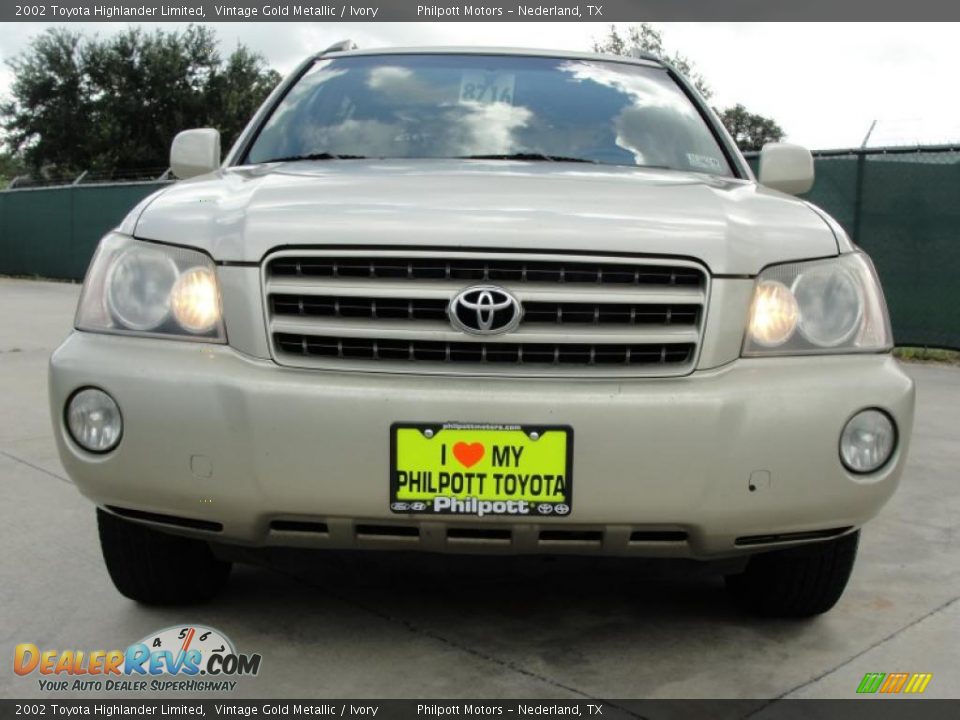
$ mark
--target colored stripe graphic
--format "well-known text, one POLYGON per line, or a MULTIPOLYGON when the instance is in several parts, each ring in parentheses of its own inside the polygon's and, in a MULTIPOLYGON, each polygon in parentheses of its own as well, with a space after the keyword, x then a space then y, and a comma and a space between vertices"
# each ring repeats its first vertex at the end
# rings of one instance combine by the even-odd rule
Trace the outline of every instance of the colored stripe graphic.
POLYGON ((905 693, 923 693, 932 678, 932 673, 914 673, 904 690, 905 693))
POLYGON ((869 694, 876 693, 885 677, 885 673, 866 673, 856 691, 858 693, 869 694))
POLYGON ((855 691, 859 694, 873 694, 878 692, 884 694, 908 693, 913 694, 923 693, 932 679, 932 673, 915 673, 898 672, 894 673, 866 673, 855 691))
POLYGON ((880 693, 899 693, 910 675, 904 672, 889 673, 880 689, 880 693))

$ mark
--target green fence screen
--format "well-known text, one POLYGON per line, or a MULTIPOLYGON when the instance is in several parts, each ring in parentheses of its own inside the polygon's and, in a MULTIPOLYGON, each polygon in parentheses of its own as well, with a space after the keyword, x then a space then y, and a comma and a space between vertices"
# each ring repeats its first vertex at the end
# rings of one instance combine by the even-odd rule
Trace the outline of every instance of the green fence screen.
POLYGON ((132 207, 141 199, 164 185, 156 183, 132 183, 103 185, 77 185, 61 187, 0 191, 0 274, 36 276, 60 279, 82 280, 90 259, 99 239, 109 230, 119 224, 132 207))
MULTIPOLYGON (((813 189, 805 197, 832 215, 847 231, 853 240, 872 256, 883 284, 897 344, 960 349, 960 151, 960 147, 927 147, 814 152, 816 180, 813 189)), ((756 172, 757 159, 754 155, 749 159, 756 172)))
MULTIPOLYGON (((960 147, 937 147, 933 148, 832 151, 815 153, 817 181, 807 198, 830 213, 873 258, 884 285, 897 344, 960 349, 960 147)), ((99 237, 118 223, 136 202, 163 185, 155 183, 137 183, 0 191, 0 273, 81 280, 99 237)))
POLYGON ((845 228, 857 244, 864 248, 874 261, 885 291, 897 344, 955 348, 960 347, 960 149, 938 151, 901 152, 897 151, 821 155, 816 161, 817 182, 808 198, 833 215, 845 228))

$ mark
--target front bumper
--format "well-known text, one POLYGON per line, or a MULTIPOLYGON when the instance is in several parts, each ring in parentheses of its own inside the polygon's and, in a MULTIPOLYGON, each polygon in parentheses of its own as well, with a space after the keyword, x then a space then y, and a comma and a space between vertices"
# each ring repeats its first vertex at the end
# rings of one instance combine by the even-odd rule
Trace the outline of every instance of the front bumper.
POLYGON ((334 547, 413 548, 437 551, 524 552, 584 552, 619 555, 722 557, 756 550, 763 542, 745 545, 737 539, 857 527, 875 515, 895 490, 905 462, 913 419, 914 385, 890 355, 873 355, 742 360, 680 378, 639 380, 552 380, 424 377, 297 370, 243 355, 230 347, 75 333, 52 355, 50 367, 50 403, 61 460, 80 491, 101 506, 215 523, 218 532, 170 527, 232 544, 334 547), (568 517, 483 518, 392 515, 388 506, 389 427, 393 421, 564 424, 574 427, 575 504, 568 517), (885 409, 899 425, 899 446, 890 462, 876 474, 856 477, 843 469, 838 456, 838 434, 852 414, 868 406, 885 409), (124 418, 124 436, 117 450, 102 456, 86 453, 74 444, 64 428, 64 403, 77 388, 98 385, 116 398, 124 418))

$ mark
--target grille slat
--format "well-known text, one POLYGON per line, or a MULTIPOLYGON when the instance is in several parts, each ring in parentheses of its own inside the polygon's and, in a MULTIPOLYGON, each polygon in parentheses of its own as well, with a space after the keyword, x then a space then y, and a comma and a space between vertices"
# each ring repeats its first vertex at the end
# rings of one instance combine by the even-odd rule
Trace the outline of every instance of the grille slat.
POLYGON ((657 344, 696 343, 699 335, 696 327, 673 325, 647 325, 625 326, 609 324, 581 324, 559 325, 551 323, 521 325, 516 331, 500 335, 488 336, 466 334, 454 328, 447 319, 435 320, 402 321, 308 316, 273 316, 271 324, 271 332, 334 337, 379 339, 456 341, 499 343, 509 342, 532 343, 630 344, 647 343, 657 344))
POLYGON ((278 363, 306 367, 336 367, 351 363, 363 367, 430 372, 430 367, 469 370, 471 366, 521 375, 549 369, 550 374, 601 374, 678 375, 691 371, 702 334, 708 286, 707 273, 689 261, 615 259, 502 254, 385 252, 329 251, 289 251, 267 259, 264 270, 269 332, 278 363), (500 286, 517 298, 524 312, 516 329, 497 336, 470 335, 453 327, 448 316, 449 301, 462 290, 482 282, 500 286))
MULTIPOLYGON (((377 298, 356 296, 302 295, 274 294, 270 297, 273 316, 312 316, 350 318, 421 320, 444 320, 447 316, 448 301, 440 299, 377 298)), ((698 321, 699 307, 694 305, 637 305, 565 302, 524 302, 524 323, 579 324, 659 324, 694 325, 698 321)))
POLYGON ((277 277, 291 276, 323 278, 356 278, 426 280, 446 279, 477 282, 496 282, 500 281, 634 285, 702 285, 703 273, 695 268, 648 265, 627 265, 584 262, 578 260, 533 262, 499 259, 494 263, 472 259, 410 258, 317 257, 313 258, 277 258, 270 262, 270 274, 277 277))
POLYGON ((566 364, 601 365, 666 365, 688 362, 695 346, 691 343, 626 345, 618 344, 591 345, 579 344, 452 342, 419 340, 415 341, 311 336, 275 332, 274 341, 281 351, 309 357, 350 358, 371 360, 411 358, 416 361, 449 363, 472 362, 486 364, 508 363, 562 365, 566 364))
MULTIPOLYGON (((614 304, 627 304, 631 303, 689 305, 702 306, 706 300, 703 287, 661 285, 639 288, 627 286, 602 286, 578 284, 500 282, 495 284, 525 301, 564 302, 614 304)), ((272 295, 336 296, 437 299, 447 302, 459 291, 474 284, 442 279, 418 281, 412 284, 404 280, 372 280, 368 278, 350 279, 278 277, 268 276, 268 291, 272 295)))

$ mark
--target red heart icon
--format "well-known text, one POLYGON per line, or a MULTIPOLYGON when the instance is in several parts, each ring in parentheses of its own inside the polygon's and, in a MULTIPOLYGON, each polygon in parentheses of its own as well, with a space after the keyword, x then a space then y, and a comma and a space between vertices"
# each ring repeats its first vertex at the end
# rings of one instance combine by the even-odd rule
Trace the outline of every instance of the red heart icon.
POLYGON ((463 442, 457 442, 452 449, 453 453, 456 458, 464 467, 469 468, 479 462, 483 457, 485 453, 485 448, 480 442, 470 444, 463 442))

